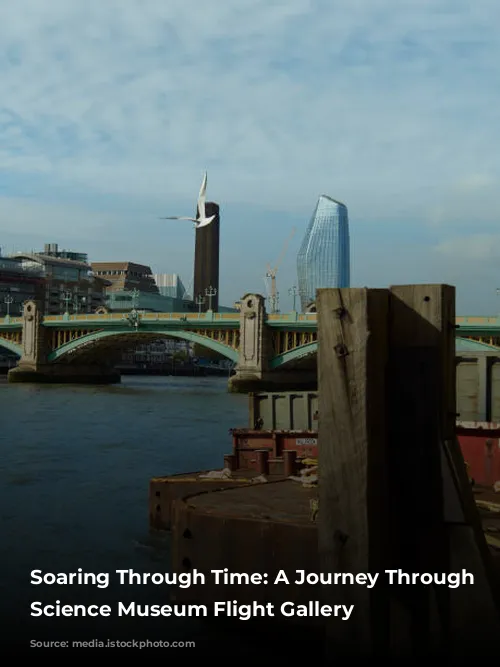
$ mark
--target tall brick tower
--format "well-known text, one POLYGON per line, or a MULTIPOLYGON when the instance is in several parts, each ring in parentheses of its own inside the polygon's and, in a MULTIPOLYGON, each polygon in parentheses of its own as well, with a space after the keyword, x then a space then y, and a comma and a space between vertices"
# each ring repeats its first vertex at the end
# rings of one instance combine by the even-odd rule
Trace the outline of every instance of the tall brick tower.
MULTIPOLYGON (((205 214, 207 218, 215 214, 214 220, 209 224, 196 230, 195 245, 194 279, 193 296, 194 301, 201 295, 205 300, 201 310, 205 313, 209 307, 209 299, 206 295, 206 290, 216 290, 216 294, 211 298, 212 310, 217 312, 219 301, 219 263, 220 241, 220 228, 219 205, 208 201, 205 205, 205 214)), ((200 213, 197 211, 196 218, 200 213)))

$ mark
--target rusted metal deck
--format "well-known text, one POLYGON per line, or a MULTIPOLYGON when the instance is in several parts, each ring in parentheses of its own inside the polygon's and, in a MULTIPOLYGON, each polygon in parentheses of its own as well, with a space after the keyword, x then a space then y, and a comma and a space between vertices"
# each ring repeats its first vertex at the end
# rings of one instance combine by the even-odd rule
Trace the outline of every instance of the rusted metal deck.
MULTIPOLYGON (((306 586, 280 584, 272 585, 279 571, 285 567, 287 574, 291 576, 290 584, 295 580, 297 571, 318 572, 317 528, 313 519, 317 488, 308 488, 288 479, 217 491, 206 491, 174 501, 172 555, 174 572, 188 572, 196 569, 206 574, 215 569, 227 568, 231 572, 249 573, 258 572, 267 574, 267 585, 217 585, 209 574, 204 585, 176 590, 175 601, 212 605, 213 601, 231 599, 243 603, 253 602, 281 604, 284 600, 304 605, 311 600, 320 600, 320 586, 306 586)), ((306 624, 312 619, 305 619, 306 624)))
MULTIPOLYGON (((216 477, 208 478, 203 476, 213 473, 222 473, 222 469, 215 471, 201 471, 162 477, 157 477, 150 480, 149 497, 149 517, 150 527, 155 530, 170 530, 172 526, 172 506, 174 501, 194 494, 207 491, 211 492, 221 490, 240 487, 255 483, 261 474, 257 469, 242 469, 231 471, 231 477, 216 477)), ((278 479, 283 479, 283 475, 268 475, 267 479, 271 481, 278 479)))
POLYGON ((269 482, 294 476, 303 466, 303 461, 317 456, 317 439, 314 433, 288 430, 274 431, 267 431, 247 429, 231 429, 233 443, 232 452, 224 457, 223 469, 230 474, 223 476, 220 471, 204 471, 154 478, 150 480, 149 497, 149 507, 150 527, 156 530, 169 530, 171 526, 171 508, 174 500, 203 490, 219 490, 247 485, 253 483, 255 479, 263 474, 269 482))
POLYGON ((206 492, 187 497, 185 501, 188 507, 196 510, 201 514, 208 515, 223 514, 225 518, 240 517, 249 520, 270 521, 288 524, 297 524, 311 526, 311 514, 310 501, 317 498, 317 488, 304 486, 297 482, 285 479, 277 480, 270 479, 267 483, 252 484, 240 489, 228 489, 223 493, 216 493, 206 492))

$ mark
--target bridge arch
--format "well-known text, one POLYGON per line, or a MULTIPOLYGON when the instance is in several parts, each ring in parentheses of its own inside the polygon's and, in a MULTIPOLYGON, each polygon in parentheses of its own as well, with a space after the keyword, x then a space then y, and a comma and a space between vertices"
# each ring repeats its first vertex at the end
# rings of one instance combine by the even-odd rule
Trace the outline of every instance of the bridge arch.
POLYGON ((15 354, 19 357, 23 356, 22 355, 22 346, 12 341, 7 339, 0 336, 0 350, 3 348, 15 354))
POLYGON ((102 331, 95 331, 80 337, 62 345, 52 352, 48 357, 49 362, 57 361, 69 353, 89 344, 112 337, 118 337, 124 335, 130 336, 133 335, 140 339, 143 335, 147 335, 150 339, 152 335, 158 338, 176 338, 198 344, 214 351, 224 356, 228 359, 236 363, 239 357, 238 351, 225 344, 194 332, 179 330, 166 332, 164 329, 159 329, 151 328, 139 330, 135 333, 128 326, 127 328, 102 331))
POLYGON ((299 360, 317 353, 318 345, 317 340, 297 347, 289 351, 279 355, 274 356, 270 361, 269 369, 273 370, 291 362, 299 360))

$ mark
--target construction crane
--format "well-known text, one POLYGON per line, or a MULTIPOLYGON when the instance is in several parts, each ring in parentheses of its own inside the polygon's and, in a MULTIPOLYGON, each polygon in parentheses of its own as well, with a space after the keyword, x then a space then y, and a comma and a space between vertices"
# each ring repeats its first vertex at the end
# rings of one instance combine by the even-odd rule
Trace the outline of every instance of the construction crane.
POLYGON ((268 269, 265 277, 271 280, 271 287, 268 291, 270 306, 270 313, 279 313, 279 297, 276 285, 276 275, 285 255, 289 244, 295 233, 296 229, 293 228, 283 247, 280 257, 273 268, 268 263, 268 269))

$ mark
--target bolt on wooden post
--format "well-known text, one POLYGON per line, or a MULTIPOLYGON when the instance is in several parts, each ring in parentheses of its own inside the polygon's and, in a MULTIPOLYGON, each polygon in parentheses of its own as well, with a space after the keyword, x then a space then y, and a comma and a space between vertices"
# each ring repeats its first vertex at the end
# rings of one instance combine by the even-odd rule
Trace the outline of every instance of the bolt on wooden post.
POLYGON ((459 564, 475 575, 476 609, 471 613, 496 618, 494 583, 490 575, 490 564, 470 487, 464 484, 464 464, 455 440, 455 289, 445 285, 408 285, 384 290, 362 289, 322 289, 317 292, 318 330, 319 449, 319 551, 324 572, 381 573, 374 589, 356 585, 325 587, 325 604, 355 604, 351 620, 343 624, 333 617, 327 624, 328 645, 332 658, 345 654, 417 656, 450 655, 458 633, 465 632, 467 599, 472 588, 451 589, 440 587, 388 585, 385 570, 399 568, 408 573, 456 572, 459 564))

